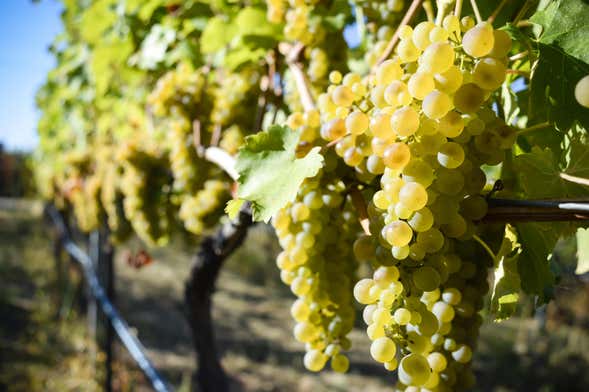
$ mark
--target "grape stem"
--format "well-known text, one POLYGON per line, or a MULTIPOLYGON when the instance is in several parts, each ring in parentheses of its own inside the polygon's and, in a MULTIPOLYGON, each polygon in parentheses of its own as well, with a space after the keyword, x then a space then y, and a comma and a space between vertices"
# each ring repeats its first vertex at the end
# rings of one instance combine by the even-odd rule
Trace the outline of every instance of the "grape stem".
POLYGON ((410 23, 418 13, 421 4, 424 0, 413 0, 411 4, 403 18, 399 24, 387 46, 378 60, 375 65, 374 69, 388 58, 392 53, 399 39, 399 35, 401 28, 410 23))
POLYGON ((531 74, 527 71, 512 69, 507 69, 506 72, 508 74, 514 74, 522 76, 526 78, 526 79, 530 79, 531 74))
POLYGON ((471 6, 475 15, 475 17, 477 21, 477 23, 481 23, 483 21, 479 10, 477 5, 476 0, 470 0, 471 6))
POLYGON ((221 136, 222 128, 221 124, 216 123, 213 128, 213 131, 211 136, 210 143, 213 146, 218 146, 221 136))
POLYGON ((200 120, 196 119, 193 122, 193 141, 197 154, 201 155, 200 153, 202 149, 201 138, 201 124, 200 120))
POLYGON ((456 0, 455 8, 454 11, 454 15, 459 19, 460 19, 462 10, 463 0, 456 0))
POLYGON ((519 135, 538 130, 546 128, 551 126, 552 124, 548 122, 541 122, 543 123, 536 124, 532 126, 518 130, 517 133, 519 135))
POLYGON ((487 20, 488 23, 492 24, 495 20, 501 11, 508 1, 509 0, 502 0, 492 13, 487 20))
POLYGON ((208 161, 215 164, 224 171, 236 182, 239 176, 237 170, 235 169, 236 159, 231 155, 221 148, 214 146, 210 146, 204 150, 204 158, 208 161))
POLYGON ((518 22, 524 17, 531 6, 535 3, 537 3, 537 0, 526 0, 526 1, 522 6, 513 20, 512 23, 513 24, 519 27, 518 22))
POLYGON ((436 3, 437 7, 437 11, 435 19, 435 24, 439 26, 441 26, 446 15, 450 12, 453 12, 451 11, 453 4, 454 6, 454 1, 450 0, 437 0, 436 3))
POLYGON ((589 179, 571 175, 564 173, 560 173, 559 177, 567 181, 575 183, 580 185, 589 186, 589 179))
POLYGON ((353 204, 358 214, 358 218, 361 226, 366 235, 371 235, 369 227, 369 219, 367 211, 366 203, 361 193, 357 187, 352 187, 349 191, 350 196, 353 204))
MULTIPOLYGON (((431 2, 431 0, 425 0, 422 6, 426 14, 427 18, 428 21, 434 23, 435 21, 433 10, 433 6, 431 2)), ((438 8, 438 10, 439 12, 441 8, 438 8)))
POLYGON ((286 62, 292 74, 295 81, 302 105, 305 111, 310 111, 315 109, 316 107, 310 90, 309 83, 302 69, 301 65, 298 61, 300 54, 304 48, 303 44, 299 42, 294 45, 283 43, 278 48, 285 57, 286 62))
POLYGON ((364 42, 366 30, 366 26, 364 18, 364 13, 362 7, 356 5, 354 8, 356 24, 357 25, 358 33, 360 40, 360 42, 364 42))
POLYGON ((494 264, 497 262, 497 257, 495 254, 486 242, 479 237, 478 235, 474 234, 473 237, 473 239, 479 243, 482 246, 492 259, 494 264))
POLYGON ((529 51, 526 50, 526 51, 521 52, 510 57, 508 59, 510 62, 519 60, 524 58, 528 56, 529 55, 529 51))

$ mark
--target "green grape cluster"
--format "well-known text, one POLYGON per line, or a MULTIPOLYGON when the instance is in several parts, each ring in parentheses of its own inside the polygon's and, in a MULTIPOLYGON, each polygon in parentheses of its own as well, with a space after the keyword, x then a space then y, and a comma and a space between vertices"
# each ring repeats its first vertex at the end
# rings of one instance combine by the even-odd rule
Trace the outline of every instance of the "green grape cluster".
MULTIPOLYGON (((440 26, 423 21, 413 28, 406 26, 400 30, 400 40, 393 59, 384 61, 369 75, 330 73, 330 88, 317 98, 322 123, 318 133, 325 141, 335 143, 335 153, 355 172, 357 180, 368 185, 376 183, 368 209, 371 236, 362 236, 354 243, 354 253, 359 260, 373 262, 377 267, 372 278, 359 280, 354 289, 354 297, 365 306, 364 318, 368 325, 367 334, 373 342, 370 351, 373 358, 390 370, 398 369, 400 390, 426 389, 445 390, 467 389, 473 380, 470 363, 481 319, 476 312, 482 308, 482 297, 488 288, 485 279, 487 266, 459 256, 463 247, 468 247, 476 230, 474 223, 486 214, 487 204, 482 192, 487 180, 480 165, 501 163, 507 150, 515 142, 516 132, 490 109, 490 95, 502 85, 506 75, 506 57, 511 47, 511 40, 505 32, 496 30, 486 23, 475 25, 469 17, 461 20, 450 14, 440 26)), ((293 113, 289 118, 291 125, 310 129, 309 113, 293 113)))
POLYGON ((72 191, 69 198, 72 204, 75 217, 79 228, 84 232, 89 232, 99 227, 103 212, 102 206, 100 200, 100 195, 102 183, 102 179, 99 175, 95 174, 87 176, 82 180, 81 187, 72 191))
MULTIPOLYGON (((156 88, 148 99, 154 113, 161 117, 162 126, 168 129, 166 140, 168 149, 170 166, 173 177, 174 202, 179 206, 178 216, 188 231, 195 234, 202 234, 205 228, 214 225, 222 210, 225 203, 230 197, 227 183, 220 180, 206 181, 210 177, 219 176, 219 171, 214 169, 211 164, 197 154, 194 141, 193 119, 197 110, 209 110, 216 121, 229 121, 230 108, 227 112, 221 111, 221 107, 236 107, 235 99, 244 98, 241 93, 230 99, 215 99, 213 104, 204 101, 213 98, 202 91, 207 83, 202 69, 195 70, 181 63, 176 69, 165 74, 157 83, 156 88)), ((243 80, 235 77, 230 80, 241 92, 245 87, 243 80)), ((219 98, 219 90, 215 90, 214 97, 219 98)), ((220 90, 224 91, 221 85, 220 90)))
POLYGON ((218 72, 215 76, 215 83, 211 85, 213 105, 210 115, 210 120, 213 126, 227 127, 236 124, 243 124, 249 129, 253 123, 251 109, 257 105, 257 100, 260 91, 258 87, 260 82, 260 76, 258 72, 252 69, 243 69, 238 72, 231 73, 225 72, 218 72))
POLYGON ((325 34, 325 30, 321 25, 318 20, 313 20, 310 16, 313 12, 315 5, 322 3, 318 0, 266 0, 267 8, 267 18, 270 23, 284 23, 283 33, 287 40, 292 41, 298 41, 306 45, 310 45, 322 41, 325 34))
POLYGON ((101 182, 99 177, 94 170, 90 156, 87 151, 83 150, 69 151, 62 159, 62 170, 56 173, 55 181, 58 193, 64 196, 64 201, 72 205, 74 216, 76 217, 78 228, 84 232, 88 232, 98 227, 102 210, 98 197, 100 192, 101 182))
POLYGON ((129 143, 122 147, 118 157, 124 170, 120 181, 120 188, 124 196, 123 204, 125 216, 129 219, 134 230, 141 239, 151 246, 162 246, 168 242, 171 223, 169 194, 171 186, 171 179, 167 169, 169 162, 165 156, 146 148, 141 148, 133 144, 129 143))
POLYGON ((390 25, 394 26, 398 25, 399 20, 402 15, 407 3, 405 0, 354 0, 353 3, 356 8, 361 8, 363 13, 370 22, 381 26, 386 25, 390 25))
POLYGON ((227 201, 231 198, 227 181, 211 179, 205 181, 203 188, 193 195, 184 195, 180 207, 179 216, 188 231, 198 234, 202 233, 206 228, 214 226, 219 219, 223 214, 223 207, 227 201))
POLYGON ((102 172, 102 185, 100 199, 102 205, 105 211, 107 221, 111 236, 115 242, 122 242, 128 238, 131 234, 131 225, 125 216, 123 204, 124 195, 119 186, 119 180, 123 172, 123 168, 114 159, 113 154, 109 153, 100 158, 104 165, 102 172))
POLYGON ((147 102, 154 115, 158 117, 164 117, 172 114, 176 114, 179 109, 189 110, 197 103, 201 101, 201 93, 206 83, 206 79, 202 69, 195 69, 187 63, 180 63, 175 69, 168 72, 159 78, 154 89, 147 98, 147 102))
POLYGON ((334 371, 345 372, 348 368, 350 360, 341 352, 350 348, 350 341, 346 336, 353 327, 355 314, 351 292, 355 278, 356 264, 351 254, 351 247, 358 229, 357 219, 348 202, 342 211, 346 199, 345 186, 341 183, 328 181, 333 175, 327 167, 324 174, 306 181, 299 190, 296 200, 277 213, 272 222, 283 250, 277 257, 277 264, 281 271, 281 278, 298 298, 291 307, 291 315, 295 320, 294 335, 297 340, 306 344, 306 353, 303 361, 306 368, 312 371, 320 371, 329 360, 334 371))

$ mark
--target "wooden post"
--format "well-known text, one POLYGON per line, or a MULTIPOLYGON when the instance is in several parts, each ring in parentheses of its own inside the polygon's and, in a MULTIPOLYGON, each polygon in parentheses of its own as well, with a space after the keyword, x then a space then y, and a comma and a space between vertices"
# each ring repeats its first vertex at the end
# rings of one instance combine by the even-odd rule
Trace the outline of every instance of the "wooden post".
MULTIPOLYGON (((114 267, 114 247, 111 242, 108 227, 104 225, 99 229, 98 254, 98 264, 96 269, 99 280, 103 287, 109 300, 114 304, 115 300, 115 284, 114 280, 115 276, 114 267)), ((113 351, 114 335, 114 330, 108 318, 103 313, 100 318, 101 334, 101 342, 100 346, 105 355, 105 376, 104 383, 106 392, 111 392, 113 387, 113 363, 114 355, 113 351)))

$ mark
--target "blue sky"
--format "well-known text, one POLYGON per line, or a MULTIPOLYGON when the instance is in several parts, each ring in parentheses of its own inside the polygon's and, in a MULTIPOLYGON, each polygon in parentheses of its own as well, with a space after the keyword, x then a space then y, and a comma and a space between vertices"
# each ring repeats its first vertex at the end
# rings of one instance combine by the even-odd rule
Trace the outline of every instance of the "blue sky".
POLYGON ((54 66, 54 61, 47 48, 55 36, 61 31, 60 21, 61 4, 56 0, 43 0, 39 3, 34 3, 30 0, 0 0, 0 143, 12 150, 32 150, 37 143, 36 132, 36 123, 39 115, 35 108, 34 97, 37 89, 42 83, 46 74, 54 66))

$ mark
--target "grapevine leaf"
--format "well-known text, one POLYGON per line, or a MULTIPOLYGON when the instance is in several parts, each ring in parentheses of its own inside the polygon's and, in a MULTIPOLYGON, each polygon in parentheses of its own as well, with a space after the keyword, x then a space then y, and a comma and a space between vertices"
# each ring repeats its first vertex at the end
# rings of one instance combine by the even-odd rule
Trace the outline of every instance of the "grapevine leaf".
POLYGON ((517 268, 520 276, 522 290, 529 294, 537 296, 540 303, 547 302, 552 296, 552 288, 555 281, 555 277, 550 267, 549 257, 559 237, 558 230, 554 230, 554 224, 526 223, 516 225, 522 250, 517 264, 517 268))
POLYGON ((200 39, 201 51, 206 54, 215 52, 223 48, 232 40, 235 30, 235 25, 229 21, 216 15, 215 17, 211 18, 202 34, 200 39))
POLYGON ((304 179, 315 176, 323 164, 323 158, 319 151, 319 147, 314 147, 304 158, 297 158, 296 150, 300 134, 286 127, 272 126, 266 131, 247 137, 244 146, 240 149, 237 159, 236 168, 239 174, 238 184, 239 182, 238 194, 239 198, 250 201, 254 220, 267 222, 275 213, 296 197, 296 193, 304 179))
POLYGON ((549 148, 541 149, 535 146, 530 153, 519 154, 514 159, 514 170, 518 178, 518 182, 523 193, 530 198, 545 198, 560 195, 563 190, 563 181, 559 176, 558 165, 553 153, 549 148))
POLYGON ((585 128, 589 128, 589 111, 578 104, 575 99, 574 94, 575 85, 581 78, 589 73, 589 52, 586 48, 589 37, 589 26, 586 22, 589 18, 589 5, 583 0, 561 0, 552 2, 545 8, 536 12, 529 20, 541 26, 543 30, 538 43, 538 60, 531 77, 531 109, 536 111, 531 113, 531 117, 541 116, 545 113, 549 121, 554 121, 559 129, 564 131, 568 130, 576 118, 585 128))
POLYGON ((584 62, 589 64, 589 51, 587 51, 587 43, 589 40, 589 24, 586 23, 589 18, 589 4, 583 0, 558 0, 550 3, 544 10, 540 10, 529 19, 533 22, 540 25, 544 28, 539 41, 544 44, 553 44, 562 49, 563 52, 584 62))
POLYGON ((239 12, 235 19, 235 25, 239 27, 239 35, 251 35, 271 37, 277 37, 282 33, 279 25, 268 22, 265 11, 260 8, 250 7, 246 7, 239 12))
POLYGON ((518 262, 521 251, 521 246, 518 242, 517 233, 512 225, 506 225, 504 238, 497 254, 497 263, 494 274, 494 283, 491 301, 491 311, 495 316, 496 321, 504 320, 512 316, 516 309, 521 284, 518 269, 518 262))
POLYGON ((235 219, 237 216, 242 206, 245 202, 245 200, 241 199, 233 199, 229 201, 228 201, 226 206, 225 208, 225 212, 228 216, 231 219, 235 219))
POLYGON ((561 48, 554 45, 548 45, 539 43, 538 60, 531 77, 530 97, 531 101, 530 108, 531 112, 530 117, 539 117, 546 116, 549 121, 554 121, 560 130, 565 131, 569 129, 575 119, 586 128, 589 128, 589 110, 579 105, 574 96, 574 90, 577 82, 583 77, 589 73, 589 65, 563 52, 561 48))
MULTIPOLYGON (((571 141, 570 150, 570 154, 568 166, 565 170, 566 173, 575 176, 583 178, 589 178, 589 146, 581 141, 580 137, 576 137, 571 141)), ((587 195, 587 189, 572 183, 568 183, 569 187, 578 190, 578 194, 585 196, 587 195)))
POLYGON ((518 183, 522 192, 526 197, 531 199, 546 198, 563 198, 581 196, 587 196, 587 191, 583 187, 565 180, 559 176, 562 171, 572 175, 589 178, 589 149, 582 143, 576 141, 571 144, 571 157, 569 166, 563 170, 564 164, 557 159, 552 150, 547 148, 541 149, 537 147, 533 147, 531 152, 518 155, 514 159, 514 170, 518 179, 518 183))

